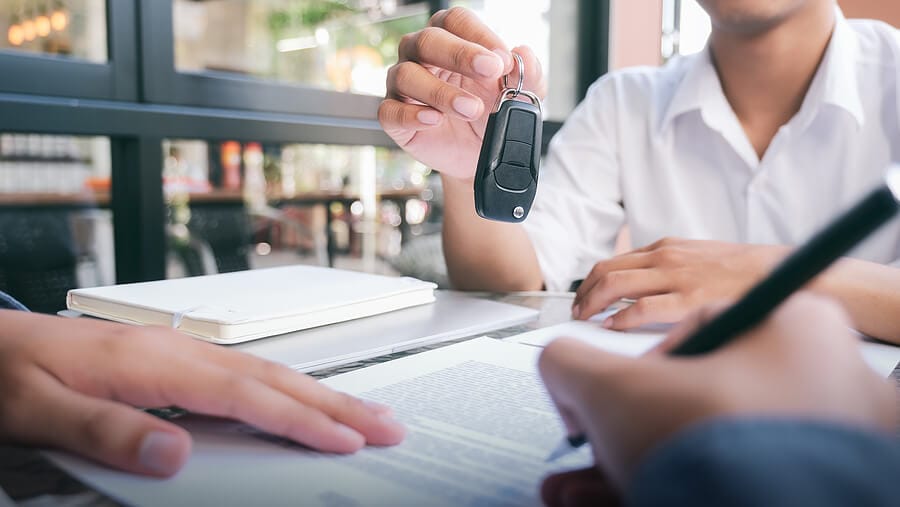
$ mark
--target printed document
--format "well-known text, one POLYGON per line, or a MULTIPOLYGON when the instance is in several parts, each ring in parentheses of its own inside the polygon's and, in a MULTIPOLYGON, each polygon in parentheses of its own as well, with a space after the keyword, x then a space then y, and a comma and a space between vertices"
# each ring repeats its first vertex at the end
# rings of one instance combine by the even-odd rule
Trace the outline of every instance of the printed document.
POLYGON ((124 503, 139 506, 162 505, 297 505, 344 506, 392 505, 502 506, 540 505, 539 488, 542 478, 550 472, 589 466, 592 460, 587 447, 559 462, 546 465, 544 459, 566 433, 535 369, 539 348, 481 338, 358 370, 322 381, 332 387, 392 406, 409 431, 403 444, 389 448, 368 448, 352 456, 323 455, 233 422, 198 418, 182 421, 195 438, 193 455, 179 474, 168 480, 149 479, 114 471, 62 453, 51 453, 54 460, 80 479, 124 503))

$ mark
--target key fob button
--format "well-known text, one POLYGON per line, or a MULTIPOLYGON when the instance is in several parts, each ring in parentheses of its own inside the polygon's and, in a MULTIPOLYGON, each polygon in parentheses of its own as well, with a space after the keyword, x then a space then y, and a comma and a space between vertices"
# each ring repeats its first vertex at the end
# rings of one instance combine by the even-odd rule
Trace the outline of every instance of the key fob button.
POLYGON ((535 144, 533 139, 535 128, 536 115, 527 111, 517 110, 511 110, 509 114, 509 119, 507 125, 506 136, 506 140, 517 141, 531 145, 535 144))
POLYGON ((515 141, 507 141, 505 144, 502 157, 502 162, 507 163, 529 167, 531 165, 532 151, 532 145, 515 141))
POLYGON ((526 167, 517 166, 503 163, 494 171, 494 176, 498 185, 507 189, 515 191, 525 191, 533 181, 532 175, 530 169, 526 167))

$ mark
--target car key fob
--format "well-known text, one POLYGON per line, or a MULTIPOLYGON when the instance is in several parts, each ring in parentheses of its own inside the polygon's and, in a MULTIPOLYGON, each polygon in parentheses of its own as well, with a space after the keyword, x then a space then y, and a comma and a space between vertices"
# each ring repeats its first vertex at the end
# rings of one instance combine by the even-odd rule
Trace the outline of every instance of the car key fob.
POLYGON ((536 193, 541 152, 542 116, 540 100, 533 93, 512 89, 504 89, 495 112, 489 116, 477 167, 474 186, 475 206, 478 215, 487 219, 506 222, 521 222, 527 218, 536 193), (530 103, 511 99, 519 94, 531 99, 530 103))

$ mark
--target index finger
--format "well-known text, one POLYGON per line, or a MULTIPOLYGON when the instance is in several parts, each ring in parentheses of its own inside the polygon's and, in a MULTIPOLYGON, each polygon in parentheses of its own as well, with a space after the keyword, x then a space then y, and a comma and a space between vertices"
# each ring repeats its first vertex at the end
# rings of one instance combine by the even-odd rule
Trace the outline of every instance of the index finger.
POLYGON ((238 351, 212 346, 207 343, 192 340, 190 354, 202 362, 215 364, 222 367, 236 375, 244 375, 255 379, 279 393, 289 397, 301 405, 324 415, 337 423, 348 426, 363 435, 367 443, 375 445, 392 445, 400 442, 404 435, 404 428, 389 415, 388 407, 374 407, 365 403, 360 399, 332 389, 313 378, 295 371, 286 366, 279 364, 238 351))
POLYGON ((497 79, 503 74, 505 63, 499 51, 493 52, 475 43, 465 40, 446 30, 435 27, 428 27, 420 31, 405 36, 400 40, 399 55, 400 63, 408 61, 430 65, 478 79, 497 79))
POLYGON ((576 291, 576 295, 572 305, 579 305, 582 301, 607 274, 614 271, 644 269, 653 266, 652 257, 647 253, 628 252, 596 263, 587 276, 576 291))
POLYGON ((440 11, 433 15, 428 24, 433 27, 441 28, 460 38, 477 44, 500 55, 504 64, 504 74, 510 72, 513 66, 513 57, 503 40, 485 24, 481 21, 475 13, 462 7, 455 7, 450 9, 440 11))

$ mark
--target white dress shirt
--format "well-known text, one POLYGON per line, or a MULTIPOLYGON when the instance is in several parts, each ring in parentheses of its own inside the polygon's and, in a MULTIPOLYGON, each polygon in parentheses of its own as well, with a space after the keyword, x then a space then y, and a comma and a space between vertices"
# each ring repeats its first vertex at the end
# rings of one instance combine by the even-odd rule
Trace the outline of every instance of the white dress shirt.
MULTIPOLYGON (((798 245, 880 182, 891 161, 900 162, 900 32, 881 22, 848 20, 838 11, 835 29, 825 55, 799 112, 779 130, 761 161, 724 94, 708 50, 699 54, 675 59, 663 68, 639 68, 613 73, 598 80, 552 142, 541 172, 535 204, 524 226, 536 250, 547 290, 566 290, 573 280, 584 278, 596 262, 611 256, 618 231, 627 223, 634 248, 668 237, 760 244, 798 245)), ((851 256, 886 264, 900 260, 900 221, 894 221, 853 252, 851 256)))

